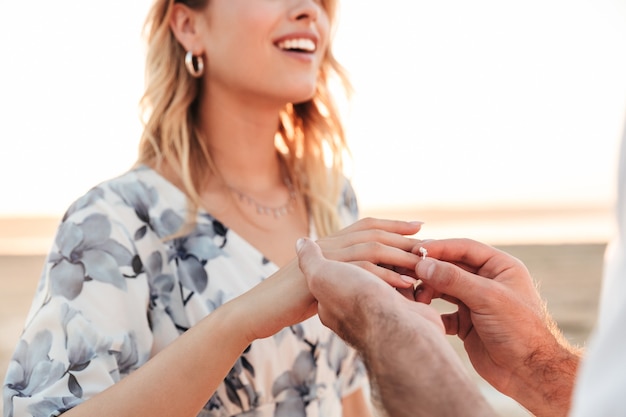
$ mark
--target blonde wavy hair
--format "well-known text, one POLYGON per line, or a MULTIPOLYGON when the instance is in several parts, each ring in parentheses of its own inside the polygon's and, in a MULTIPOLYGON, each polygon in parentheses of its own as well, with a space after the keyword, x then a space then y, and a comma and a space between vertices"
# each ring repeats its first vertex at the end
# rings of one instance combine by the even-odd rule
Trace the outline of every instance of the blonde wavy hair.
MULTIPOLYGON (((140 104, 144 130, 141 137, 137 164, 148 164, 158 166, 164 163, 178 171, 190 204, 190 218, 194 217, 201 205, 200 192, 207 179, 207 174, 218 175, 211 157, 199 131, 197 103, 200 89, 200 81, 189 74, 184 65, 185 50, 178 42, 170 29, 169 22, 173 3, 180 2, 195 10, 207 7, 209 0, 155 0, 144 25, 147 48, 145 76, 146 88, 140 104)), ((336 104, 332 96, 330 86, 334 76, 348 96, 352 89, 344 70, 334 57, 329 46, 323 60, 314 97, 306 102, 286 105, 280 114, 280 121, 276 136, 276 147, 283 157, 288 174, 294 186, 305 197, 310 215, 320 237, 338 230, 340 226, 337 205, 344 182, 344 159, 349 153, 345 138, 345 133, 336 104)), ((337 0, 323 0, 322 5, 328 14, 331 24, 335 21, 337 0)))

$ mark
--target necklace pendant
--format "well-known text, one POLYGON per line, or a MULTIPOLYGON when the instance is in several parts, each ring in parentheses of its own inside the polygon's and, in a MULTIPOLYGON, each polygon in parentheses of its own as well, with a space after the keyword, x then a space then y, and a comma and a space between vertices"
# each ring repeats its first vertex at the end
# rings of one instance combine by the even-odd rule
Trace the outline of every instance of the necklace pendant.
POLYGON ((250 196, 235 188, 227 184, 226 185, 231 192, 238 198, 240 202, 253 206, 255 209, 257 214, 272 216, 277 220, 291 212, 294 204, 296 203, 298 197, 298 193, 293 186, 289 178, 285 177, 283 180, 284 185, 287 187, 288 195, 289 196, 287 202, 280 206, 272 207, 262 204, 250 196))

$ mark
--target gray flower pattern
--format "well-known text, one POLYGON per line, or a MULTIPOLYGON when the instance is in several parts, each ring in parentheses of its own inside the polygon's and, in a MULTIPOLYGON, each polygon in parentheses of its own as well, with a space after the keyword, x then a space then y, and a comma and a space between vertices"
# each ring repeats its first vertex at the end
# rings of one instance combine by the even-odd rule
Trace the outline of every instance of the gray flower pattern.
POLYGON ((50 270, 50 281, 51 295, 60 295, 70 299, 77 297, 81 292, 84 281, 94 279, 109 283, 123 290, 127 287, 121 267, 131 267, 132 256, 129 250, 110 237, 112 226, 109 219, 105 215, 94 213, 79 223, 67 221, 60 226, 55 240, 57 251, 50 253, 48 260, 53 264, 50 270))
MULTIPOLYGON (((191 226, 186 226, 188 204, 183 193, 150 168, 142 166, 96 186, 70 206, 58 228, 26 326, 12 357, 3 386, 4 417, 59 415, 86 400, 92 392, 104 390, 141 366, 155 354, 219 306, 255 286, 278 269, 264 255, 208 213, 200 211, 191 226)), ((355 353, 315 317, 268 338, 256 341, 246 349, 199 415, 209 417, 278 417, 341 416, 341 397, 365 383, 365 372, 355 353)), ((353 191, 347 183, 338 205, 344 224, 354 222, 358 213, 353 191)))

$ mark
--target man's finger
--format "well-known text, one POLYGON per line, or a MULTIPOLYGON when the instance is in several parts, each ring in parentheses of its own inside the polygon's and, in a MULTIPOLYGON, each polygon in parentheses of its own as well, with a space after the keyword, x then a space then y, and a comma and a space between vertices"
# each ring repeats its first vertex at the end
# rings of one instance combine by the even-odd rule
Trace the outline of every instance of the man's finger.
POLYGON ((431 258, 425 258, 418 263, 416 270, 418 278, 438 292, 457 298, 470 307, 470 309, 478 308, 484 304, 484 299, 491 292, 489 286, 495 285, 494 281, 483 278, 470 273, 452 264, 431 258))
POLYGON ((462 238, 460 239, 452 239, 432 240, 416 246, 413 250, 414 253, 418 253, 420 246, 426 248, 429 256, 441 260, 469 266, 476 270, 481 267, 488 261, 496 256, 499 256, 500 251, 490 246, 480 242, 469 239, 462 238))

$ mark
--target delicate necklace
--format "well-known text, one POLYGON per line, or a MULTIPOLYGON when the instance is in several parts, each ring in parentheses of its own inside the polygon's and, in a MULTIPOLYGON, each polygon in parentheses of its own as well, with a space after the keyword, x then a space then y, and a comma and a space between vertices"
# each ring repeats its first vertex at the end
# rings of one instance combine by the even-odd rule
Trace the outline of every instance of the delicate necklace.
POLYGON ((253 198, 237 189, 227 184, 227 186, 231 192, 235 194, 239 199, 241 201, 252 206, 254 206, 258 214, 267 215, 272 215, 277 219, 284 216, 290 212, 291 212, 296 201, 298 194, 293 185, 288 177, 283 177, 283 184, 288 188, 289 196, 288 201, 282 205, 273 207, 262 204, 253 198))

